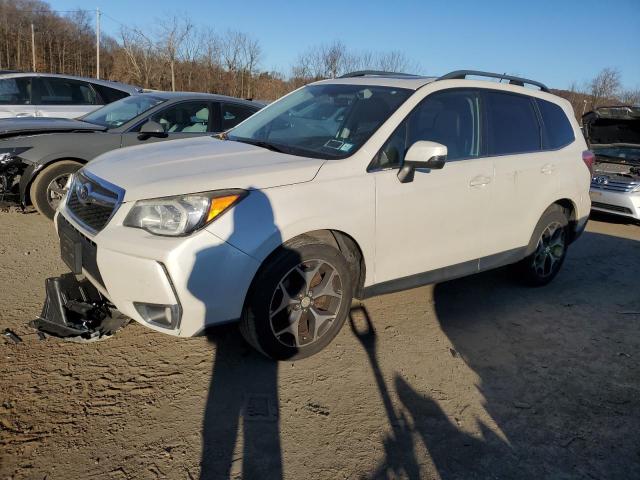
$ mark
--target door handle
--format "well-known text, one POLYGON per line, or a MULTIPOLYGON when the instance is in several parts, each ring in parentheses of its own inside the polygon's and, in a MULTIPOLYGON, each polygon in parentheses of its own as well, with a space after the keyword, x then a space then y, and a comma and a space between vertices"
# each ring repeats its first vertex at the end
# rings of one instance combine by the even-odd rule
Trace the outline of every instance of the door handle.
POLYGON ((471 179, 469 183, 469 186, 474 187, 483 187, 490 183, 491 181, 491 177, 480 175, 471 179))
POLYGON ((32 117, 35 115, 31 113, 18 113, 14 116, 19 117, 32 117))
POLYGON ((555 170, 555 165, 551 164, 545 164, 541 169, 541 173, 546 174, 548 175, 553 173, 555 170))

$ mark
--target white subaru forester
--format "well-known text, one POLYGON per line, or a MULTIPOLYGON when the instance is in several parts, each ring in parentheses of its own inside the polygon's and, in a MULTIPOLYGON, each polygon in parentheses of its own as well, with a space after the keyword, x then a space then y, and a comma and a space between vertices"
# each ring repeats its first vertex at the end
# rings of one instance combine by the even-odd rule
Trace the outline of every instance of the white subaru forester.
POLYGON ((274 359, 303 358, 321 350, 337 335, 348 314, 353 297, 364 298, 516 263, 522 278, 532 285, 545 285, 559 272, 569 245, 583 230, 590 210, 589 188, 592 159, 568 102, 549 93, 544 85, 527 79, 470 71, 459 71, 437 78, 380 72, 359 72, 307 85, 276 101, 219 138, 203 137, 129 148, 106 153, 76 174, 55 219, 63 258, 73 273, 47 280, 47 299, 40 323, 63 335, 94 335, 116 310, 152 329, 178 336, 195 336, 209 326, 239 320, 243 335, 251 345, 274 359), (509 83, 466 78, 470 76, 498 77, 509 83))

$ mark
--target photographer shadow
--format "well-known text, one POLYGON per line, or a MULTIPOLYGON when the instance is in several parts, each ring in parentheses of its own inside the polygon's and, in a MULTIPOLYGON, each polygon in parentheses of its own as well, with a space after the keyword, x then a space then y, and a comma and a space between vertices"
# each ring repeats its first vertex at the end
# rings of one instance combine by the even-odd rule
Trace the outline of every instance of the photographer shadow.
MULTIPOLYGON (((258 478, 281 479, 283 474, 279 419, 278 363, 262 355, 248 345, 241 337, 236 324, 207 328, 207 337, 214 347, 215 355, 202 426, 201 480, 212 480, 235 478, 258 478)), ((232 245, 241 244, 242 240, 236 232, 246 232, 256 228, 271 232, 275 244, 281 244, 281 235, 275 223, 271 205, 265 194, 257 190, 250 190, 251 204, 246 208, 247 198, 233 209, 233 231, 225 241, 232 245)), ((215 305, 211 305, 209 289, 217 288, 233 289, 233 285, 216 286, 206 281, 212 269, 226 267, 212 262, 212 251, 219 247, 213 247, 197 253, 188 286, 191 293, 205 304, 207 318, 215 318, 215 305)))

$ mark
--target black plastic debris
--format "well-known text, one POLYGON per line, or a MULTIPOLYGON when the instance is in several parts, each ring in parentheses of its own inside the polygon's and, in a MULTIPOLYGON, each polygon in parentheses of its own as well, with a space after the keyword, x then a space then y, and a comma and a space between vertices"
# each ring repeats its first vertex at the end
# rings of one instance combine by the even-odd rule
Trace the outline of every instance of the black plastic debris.
POLYGON ((21 337, 19 336, 9 328, 6 328, 3 333, 4 337, 16 344, 21 343, 22 341, 21 337))

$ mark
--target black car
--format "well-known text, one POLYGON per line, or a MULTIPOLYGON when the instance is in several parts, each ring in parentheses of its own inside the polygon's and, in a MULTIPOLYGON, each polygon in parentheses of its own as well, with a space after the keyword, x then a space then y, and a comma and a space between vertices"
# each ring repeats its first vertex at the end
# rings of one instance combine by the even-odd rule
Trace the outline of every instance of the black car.
POLYGON ((33 204, 40 213, 52 218, 63 193, 68 177, 89 161, 101 154, 114 149, 154 142, 211 134, 228 130, 260 109, 264 104, 220 95, 176 92, 150 92, 124 98, 77 119, 39 118, 0 119, 0 199, 12 195, 24 206, 33 204))

